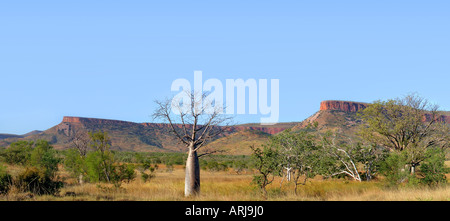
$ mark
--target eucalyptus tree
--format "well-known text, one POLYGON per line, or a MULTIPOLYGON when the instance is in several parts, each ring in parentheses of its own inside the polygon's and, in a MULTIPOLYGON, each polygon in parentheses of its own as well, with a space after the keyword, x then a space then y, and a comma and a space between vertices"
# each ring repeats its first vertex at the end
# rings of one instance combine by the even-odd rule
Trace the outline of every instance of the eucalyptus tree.
POLYGON ((421 163, 426 157, 426 150, 430 148, 447 148, 449 145, 449 133, 448 126, 438 110, 438 106, 431 103, 425 99, 420 97, 415 94, 411 94, 401 98, 391 99, 384 101, 376 101, 363 110, 359 115, 365 123, 360 131, 361 137, 367 141, 394 151, 402 152, 406 151, 412 175, 415 171, 415 167, 421 163))
POLYGON ((287 181, 291 181, 292 177, 295 185, 295 194, 297 191, 298 184, 306 184, 307 179, 313 177, 319 173, 320 169, 320 163, 319 159, 321 154, 319 148, 316 144, 315 136, 305 131, 293 133, 288 129, 270 138, 268 145, 277 150, 278 154, 278 162, 281 169, 285 171, 282 182, 286 176, 287 181), (302 176, 304 178, 302 182, 298 182, 302 176))

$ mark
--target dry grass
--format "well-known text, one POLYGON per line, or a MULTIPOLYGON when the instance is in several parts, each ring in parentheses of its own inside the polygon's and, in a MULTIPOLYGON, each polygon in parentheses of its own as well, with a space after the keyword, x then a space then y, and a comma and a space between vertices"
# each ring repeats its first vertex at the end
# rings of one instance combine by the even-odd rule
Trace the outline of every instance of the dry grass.
MULTIPOLYGON (((74 180, 66 179, 66 186, 62 188, 58 196, 34 196, 28 193, 22 193, 14 189, 7 195, 0 196, 0 200, 11 200, 15 201, 22 200, 51 201, 182 201, 187 200, 210 201, 254 201, 265 200, 255 186, 251 184, 252 174, 236 174, 230 171, 222 172, 201 171, 201 193, 198 197, 184 198, 184 171, 183 167, 176 167, 171 173, 162 167, 156 173, 156 177, 149 182, 144 182, 138 177, 130 183, 123 183, 119 189, 107 184, 93 184, 87 183, 82 185, 74 184, 74 180)), ((396 189, 387 189, 379 182, 356 182, 344 180, 324 180, 317 178, 309 181, 306 185, 300 185, 296 195, 294 191, 294 184, 284 182, 280 189, 280 179, 276 179, 268 188, 268 200, 273 201, 425 201, 450 201, 450 186, 434 188, 422 187, 411 188, 407 187, 396 189)), ((61 171, 60 176, 66 177, 66 173, 61 171)))

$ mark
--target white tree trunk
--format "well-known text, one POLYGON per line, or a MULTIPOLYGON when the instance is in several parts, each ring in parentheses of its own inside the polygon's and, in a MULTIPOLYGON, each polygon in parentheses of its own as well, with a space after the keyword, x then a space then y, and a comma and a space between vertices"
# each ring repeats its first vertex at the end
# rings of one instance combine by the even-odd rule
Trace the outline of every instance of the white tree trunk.
POLYGON ((197 153, 194 149, 195 148, 189 148, 189 152, 188 157, 186 163, 185 185, 185 195, 186 197, 196 195, 200 192, 200 170, 198 158, 197 153))
POLYGON ((80 174, 79 177, 79 184, 82 185, 83 183, 83 174, 80 174))

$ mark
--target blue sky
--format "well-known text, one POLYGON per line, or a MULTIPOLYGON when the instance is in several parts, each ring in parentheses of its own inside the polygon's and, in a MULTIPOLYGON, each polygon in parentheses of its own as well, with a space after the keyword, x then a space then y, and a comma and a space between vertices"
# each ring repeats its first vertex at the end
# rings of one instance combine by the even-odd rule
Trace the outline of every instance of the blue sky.
MULTIPOLYGON (((0 133, 22 134, 34 130, 45 130, 59 123, 63 116, 95 117, 140 122, 152 122, 151 115, 155 107, 153 100, 171 96, 170 85, 176 78, 184 78, 193 81, 193 71, 203 70, 203 78, 232 79, 280 79, 280 122, 301 121, 318 110, 320 101, 332 99, 371 102, 375 100, 393 98, 414 92, 440 105, 442 110, 450 110, 449 88, 450 56, 450 1, 386 1, 382 0, 372 1, 194 1, 58 1, 0 1, 0 133)), ((259 122, 260 115, 244 115, 236 117, 237 122, 259 122)))

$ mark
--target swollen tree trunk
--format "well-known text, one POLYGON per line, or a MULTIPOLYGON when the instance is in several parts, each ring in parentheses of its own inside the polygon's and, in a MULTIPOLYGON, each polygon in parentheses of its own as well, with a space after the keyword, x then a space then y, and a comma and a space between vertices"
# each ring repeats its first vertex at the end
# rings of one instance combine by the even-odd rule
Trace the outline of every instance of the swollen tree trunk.
POLYGON ((197 152, 196 150, 195 152, 193 147, 190 147, 188 157, 186 163, 185 185, 185 195, 186 197, 196 195, 200 192, 200 170, 198 157, 197 152))

